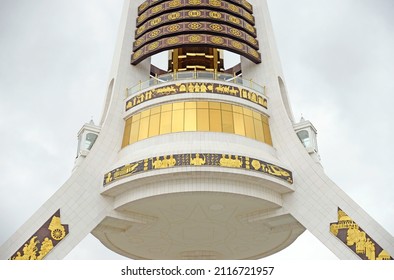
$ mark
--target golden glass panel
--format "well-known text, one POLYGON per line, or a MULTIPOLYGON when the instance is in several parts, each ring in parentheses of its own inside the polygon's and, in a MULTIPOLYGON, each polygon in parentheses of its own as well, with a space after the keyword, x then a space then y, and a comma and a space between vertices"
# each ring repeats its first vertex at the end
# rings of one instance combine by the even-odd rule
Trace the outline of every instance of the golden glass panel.
POLYGON ((243 108, 241 106, 233 105, 232 104, 232 109, 234 113, 237 113, 243 115, 243 108))
POLYGON ((221 103, 221 110, 225 111, 229 111, 232 112, 232 105, 230 104, 225 103, 221 103))
POLYGON ((171 133, 172 125, 172 112, 170 111, 168 112, 163 112, 161 113, 160 122, 160 135, 164 134, 171 133))
MULTIPOLYGON (((238 135, 245 136, 245 129, 244 118, 243 114, 235 113, 234 111, 233 115, 234 123, 234 133, 238 135)), ((242 112, 242 107, 241 110, 242 112)))
POLYGON ((210 131, 215 132, 222 132, 222 124, 221 111, 219 110, 210 109, 209 111, 210 119, 210 131))
POLYGON ((220 103, 218 102, 209 102, 209 108, 212 109, 220 110, 221 108, 220 103))
POLYGON ((141 119, 144 118, 151 116, 150 115, 150 111, 152 110, 148 109, 141 112, 141 119))
POLYGON ((161 112, 161 106, 156 106, 158 107, 151 108, 150 112, 152 116, 153 115, 158 114, 161 112))
POLYGON ((234 133, 234 128, 233 113, 230 111, 222 111, 222 132, 229 133, 234 133))
MULTIPOLYGON (((172 132, 179 132, 184 131, 184 110, 174 110, 172 114, 172 132)), ((183 106, 183 102, 179 104, 182 104, 183 106)), ((174 107, 175 109, 175 105, 174 103, 174 107)))
POLYGON ((263 142, 264 142, 264 138, 263 123, 261 120, 261 118, 260 116, 260 120, 255 118, 254 117, 254 122, 255 134, 256 140, 263 142))
POLYGON ((256 139, 255 137, 254 122, 252 117, 250 116, 245 115, 244 117, 245 125, 245 136, 249 138, 256 139))
MULTIPOLYGON (((151 137, 159 135, 160 131, 160 114, 153 114, 155 115, 151 115, 149 125, 149 130, 148 137, 151 137)), ((150 111, 153 112, 153 109, 150 111)), ((158 108, 160 108, 159 106, 158 108)))
POLYGON ((174 112, 176 110, 184 110, 184 104, 185 106, 184 102, 178 102, 173 104, 173 108, 174 112))
POLYGON ((149 124, 150 117, 146 117, 145 118, 141 118, 140 123, 138 138, 138 141, 148 138, 149 124))
POLYGON ((195 109, 196 107, 196 102, 185 102, 185 109, 195 109))
POLYGON ((125 125, 124 134, 122 142, 122 148, 128 145, 129 145, 130 134, 132 121, 132 118, 130 118, 126 121, 125 125))
POLYGON ((261 116, 262 116, 259 112, 255 111, 253 111, 253 118, 259 120, 257 121, 261 121, 261 116))
MULTIPOLYGON (((184 131, 196 131, 197 129, 196 113, 196 109, 185 109, 185 116, 184 131)), ((195 106, 195 102, 186 102, 185 105, 186 108, 187 104, 188 103, 194 103, 195 106)))
POLYGON ((132 122, 134 122, 140 120, 141 114, 142 113, 139 113, 135 115, 132 117, 132 122))
POLYGON ((264 137, 264 142, 272 146, 272 140, 270 132, 270 129, 268 123, 263 122, 264 137))
POLYGON ((130 144, 134 143, 138 141, 139 128, 140 124, 140 120, 136 120, 136 121, 132 123, 130 133, 130 144))
POLYGON ((225 103, 204 101, 193 102, 178 102, 171 104, 166 104, 145 110, 127 119, 125 123, 124 136, 122 140, 122 148, 128 145, 147 138, 169 133, 173 132, 192 131, 205 131, 231 133, 243 136, 273 145, 267 116, 256 111, 237 105, 233 105, 225 103))
MULTIPOLYGON (((209 109, 201 109, 197 109, 197 131, 210 131, 209 120, 209 109)), ((206 103, 206 108, 208 107, 208 102, 205 102, 204 103, 206 103)), ((203 103, 201 102, 198 102, 197 105, 198 108, 199 104, 199 103, 203 103)))
POLYGON ((209 102, 202 101, 198 101, 200 102, 197 102, 197 108, 207 109, 208 107, 209 102))
POLYGON ((245 108, 243 108, 243 111, 244 115, 249 116, 251 116, 252 118, 253 114, 252 110, 245 108))
POLYGON ((161 105, 161 112, 165 112, 172 111, 172 105, 174 104, 170 103, 172 104, 167 104, 161 105))

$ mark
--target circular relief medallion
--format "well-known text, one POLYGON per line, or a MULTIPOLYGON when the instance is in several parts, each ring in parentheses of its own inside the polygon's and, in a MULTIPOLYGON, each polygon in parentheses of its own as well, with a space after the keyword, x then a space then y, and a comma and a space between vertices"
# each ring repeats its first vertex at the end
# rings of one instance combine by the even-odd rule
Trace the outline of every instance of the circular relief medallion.
POLYGON ((133 55, 133 59, 137 59, 138 58, 142 55, 143 51, 141 50, 136 51, 133 55))
POLYGON ((158 42, 154 42, 152 43, 148 46, 148 50, 152 51, 153 50, 157 49, 159 45, 159 43, 158 42))
POLYGON ((193 30, 196 30, 201 28, 202 26, 202 24, 195 22, 188 24, 188 27, 193 30))
POLYGON ((143 44, 145 41, 146 40, 142 37, 138 39, 135 41, 135 46, 139 46, 143 44))
POLYGON ((249 9, 251 10, 252 9, 252 5, 248 2, 246 0, 242 0, 242 5, 243 5, 249 9))
POLYGON ((170 37, 172 38, 168 38, 166 42, 168 45, 172 45, 176 44, 180 42, 180 39, 177 37, 170 37))
POLYGON ((142 14, 139 16, 137 20, 138 22, 139 23, 143 21, 147 18, 147 13, 143 13, 145 14, 142 14))
POLYGON ((259 53, 255 50, 250 48, 248 52, 248 53, 257 58, 259 58, 259 53))
POLYGON ((220 12, 212 11, 210 13, 209 11, 209 16, 212 18, 216 19, 220 19, 222 16, 222 14, 220 12))
POLYGON ((221 6, 221 1, 219 0, 209 0, 209 5, 218 7, 221 6))
POLYGON ((216 31, 218 32, 223 30, 223 27, 219 24, 210 24, 209 27, 211 30, 216 31))
POLYGON ((138 35, 144 32, 146 28, 146 27, 147 26, 143 25, 137 29, 137 33, 138 35))
POLYGON ((240 12, 240 8, 232 4, 229 4, 229 9, 234 12, 239 13, 240 12))
POLYGON ((231 22, 239 25, 241 22, 242 21, 238 18, 233 16, 229 16, 229 19, 231 22))
POLYGON ((254 22, 254 19, 252 15, 246 12, 243 14, 243 15, 252 22, 254 22))
POLYGON ((157 13, 163 10, 163 5, 161 4, 157 6, 156 6, 152 9, 152 13, 157 13))
POLYGON ((153 26, 157 25, 158 24, 162 21, 162 18, 160 17, 156 17, 158 18, 154 18, 154 19, 150 21, 150 25, 153 26))
POLYGON ((257 40, 251 36, 247 36, 247 41, 254 45, 257 45, 257 40))
POLYGON ((189 4, 194 5, 200 5, 201 4, 201 0, 189 0, 189 2, 188 0, 189 4))
POLYGON ((140 5, 139 10, 140 11, 145 10, 149 5, 148 1, 146 1, 140 5))
POLYGON ((224 39, 220 37, 214 36, 215 37, 211 37, 211 39, 210 39, 212 43, 219 45, 223 44, 224 43, 224 39))
POLYGON ((255 30, 253 26, 249 24, 245 24, 245 28, 249 31, 253 33, 255 33, 255 30))
POLYGON ((153 30, 153 31, 149 33, 149 36, 150 38, 154 38, 158 36, 161 32, 161 30, 159 29, 155 29, 157 30, 153 30))
POLYGON ((59 228, 54 229, 51 233, 51 236, 53 239, 58 241, 64 238, 65 236, 65 231, 59 228))
POLYGON ((174 0, 169 3, 169 7, 173 7, 171 8, 177 7, 181 5, 181 1, 179 0, 174 0))
POLYGON ((180 18, 181 16, 180 12, 174 12, 172 13, 171 13, 166 17, 170 20, 174 20, 180 18))
POLYGON ((241 37, 242 36, 242 32, 237 29, 233 28, 231 28, 230 31, 230 33, 234 35, 234 36, 241 37))
POLYGON ((198 35, 193 35, 189 36, 188 40, 193 43, 200 42, 202 39, 202 37, 198 35))
POLYGON ((197 17, 201 16, 201 11, 197 10, 192 10, 188 12, 188 16, 193 17, 197 17))
POLYGON ((237 41, 232 41, 232 43, 231 43, 233 47, 235 47, 237 49, 243 49, 243 44, 237 41))
POLYGON ((171 33, 178 31, 181 27, 179 24, 175 24, 171 25, 167 27, 167 31, 171 33))

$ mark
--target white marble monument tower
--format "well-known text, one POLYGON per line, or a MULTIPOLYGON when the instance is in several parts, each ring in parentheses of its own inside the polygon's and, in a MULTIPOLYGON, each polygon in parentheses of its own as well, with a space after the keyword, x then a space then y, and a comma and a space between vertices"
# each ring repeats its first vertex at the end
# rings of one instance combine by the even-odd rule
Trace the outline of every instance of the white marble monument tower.
POLYGON ((340 259, 392 259, 394 252, 394 238, 327 177, 321 165, 316 139, 316 128, 307 120, 296 123, 291 109, 265 0, 125 0, 119 36, 113 62, 103 114, 99 125, 87 124, 79 131, 78 155, 73 173, 60 189, 13 235, 0 248, 0 259, 62 259, 90 232, 110 249, 124 256, 136 259, 256 259, 271 255, 287 247, 307 229, 340 259), (168 68, 162 70, 151 64, 151 55, 168 50, 168 68), (242 56, 240 64, 224 70, 223 49, 242 56))

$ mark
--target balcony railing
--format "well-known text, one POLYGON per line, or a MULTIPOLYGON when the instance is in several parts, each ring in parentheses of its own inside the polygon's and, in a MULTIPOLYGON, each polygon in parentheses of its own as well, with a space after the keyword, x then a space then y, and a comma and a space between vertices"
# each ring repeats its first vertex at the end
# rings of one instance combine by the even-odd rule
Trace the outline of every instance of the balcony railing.
POLYGON ((239 85, 246 87, 257 92, 265 95, 265 87, 258 84, 251 80, 247 80, 240 77, 225 73, 218 73, 203 71, 188 71, 186 72, 182 72, 170 73, 154 77, 146 81, 140 83, 132 87, 127 89, 127 97, 128 97, 147 88, 152 86, 157 85, 168 82, 179 80, 195 80, 199 79, 212 80, 222 81, 239 85))

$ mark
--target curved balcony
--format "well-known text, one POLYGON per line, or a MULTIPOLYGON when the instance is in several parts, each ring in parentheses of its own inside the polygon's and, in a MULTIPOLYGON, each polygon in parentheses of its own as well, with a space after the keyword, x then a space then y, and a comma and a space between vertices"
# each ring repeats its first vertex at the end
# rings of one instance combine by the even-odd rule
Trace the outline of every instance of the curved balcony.
POLYGON ((225 73, 219 73, 203 71, 188 71, 184 72, 180 72, 170 73, 154 77, 146 81, 142 82, 127 89, 127 97, 139 92, 150 87, 173 81, 182 80, 201 80, 199 79, 207 80, 211 80, 222 81, 245 87, 257 92, 258 93, 265 95, 265 86, 255 83, 254 81, 245 79, 225 73))

